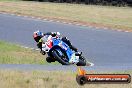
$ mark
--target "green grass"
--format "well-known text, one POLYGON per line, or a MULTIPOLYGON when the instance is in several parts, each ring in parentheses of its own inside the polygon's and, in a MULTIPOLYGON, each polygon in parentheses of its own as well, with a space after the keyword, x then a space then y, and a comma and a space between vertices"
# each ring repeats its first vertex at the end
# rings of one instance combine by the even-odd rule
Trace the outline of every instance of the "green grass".
POLYGON ((77 4, 57 3, 38 2, 18 1, 19 2, 5 1, 7 2, 0 1, 0 12, 6 12, 18 14, 33 16, 44 18, 45 18, 64 21, 71 21, 84 22, 85 24, 89 24, 94 26, 98 26, 100 27, 104 26, 112 28, 117 28, 124 30, 132 31, 132 15, 131 17, 132 12, 132 8, 128 7, 120 7, 108 6, 90 5, 77 4))
POLYGON ((7 43, 2 41, 0 41, 0 64, 44 64, 48 63, 44 60, 45 58, 45 56, 41 55, 39 52, 34 50, 28 49, 23 48, 14 44, 7 43))
MULTIPOLYGON (((20 71, 4 70, 0 70, 0 88, 130 88, 132 87, 132 83, 128 84, 86 84, 83 86, 78 85, 76 81, 76 74, 78 73, 69 71, 66 72, 62 71, 20 71)), ((127 72, 123 71, 125 72, 119 72, 122 73, 132 74, 132 71, 127 72)))

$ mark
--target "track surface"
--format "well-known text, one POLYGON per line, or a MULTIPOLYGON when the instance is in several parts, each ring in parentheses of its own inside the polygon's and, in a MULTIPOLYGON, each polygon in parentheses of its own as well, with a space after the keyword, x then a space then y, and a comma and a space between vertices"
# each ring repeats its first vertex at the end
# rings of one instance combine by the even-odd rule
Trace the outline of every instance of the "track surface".
POLYGON ((33 48, 35 47, 36 49, 36 45, 32 37, 32 35, 35 30, 39 30, 44 32, 55 31, 59 31, 62 35, 67 36, 76 47, 78 47, 79 50, 83 52, 83 54, 88 60, 89 61, 94 63, 96 67, 100 66, 105 68, 109 67, 113 68, 116 67, 121 68, 119 67, 124 67, 127 69, 132 69, 132 33, 119 32, 111 30, 99 29, 89 27, 85 27, 73 25, 66 24, 54 22, 39 20, 40 19, 35 19, 23 17, 14 16, 6 14, 0 14, 0 40, 3 40, 15 43, 33 48))

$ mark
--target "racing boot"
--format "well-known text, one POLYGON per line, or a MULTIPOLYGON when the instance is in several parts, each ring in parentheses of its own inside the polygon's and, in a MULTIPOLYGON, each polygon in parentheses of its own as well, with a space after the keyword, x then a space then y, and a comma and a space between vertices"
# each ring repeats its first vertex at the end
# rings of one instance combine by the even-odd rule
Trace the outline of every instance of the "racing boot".
POLYGON ((76 52, 77 52, 77 48, 72 45, 69 39, 66 38, 68 37, 62 37, 62 41, 66 43, 70 48, 76 52))
POLYGON ((69 45, 69 46, 73 51, 78 52, 77 48, 72 45, 69 45))
POLYGON ((78 52, 78 49, 70 43, 69 48, 70 46, 70 50, 71 48, 74 52, 75 50, 75 55, 77 56, 81 56, 82 54, 82 52, 78 52))

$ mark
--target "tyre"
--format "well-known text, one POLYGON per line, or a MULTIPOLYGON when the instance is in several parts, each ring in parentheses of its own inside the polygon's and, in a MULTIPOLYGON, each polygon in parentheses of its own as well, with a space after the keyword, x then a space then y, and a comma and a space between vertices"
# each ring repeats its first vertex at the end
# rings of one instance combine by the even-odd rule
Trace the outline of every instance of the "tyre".
POLYGON ((75 65, 80 66, 86 66, 86 59, 82 56, 80 56, 79 58, 79 62, 75 65))
POLYGON ((50 57, 47 57, 46 60, 48 63, 55 62, 55 59, 50 57))
POLYGON ((70 65, 70 64, 66 55, 63 51, 59 50, 62 52, 62 55, 59 55, 59 52, 57 50, 54 50, 53 49, 52 54, 57 61, 63 65, 70 65))

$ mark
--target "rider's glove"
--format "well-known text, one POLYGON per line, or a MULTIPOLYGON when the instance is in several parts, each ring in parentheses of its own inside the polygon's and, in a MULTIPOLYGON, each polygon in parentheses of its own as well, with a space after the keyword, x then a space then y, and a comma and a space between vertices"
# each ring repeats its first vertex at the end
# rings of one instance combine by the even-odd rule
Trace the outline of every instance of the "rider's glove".
POLYGON ((57 35, 60 36, 60 32, 56 32, 57 35))
POLYGON ((54 37, 58 35, 59 37, 60 33, 61 32, 52 32, 52 37, 54 37))
POLYGON ((57 35, 56 32, 53 32, 52 35, 52 37, 55 37, 57 35))

